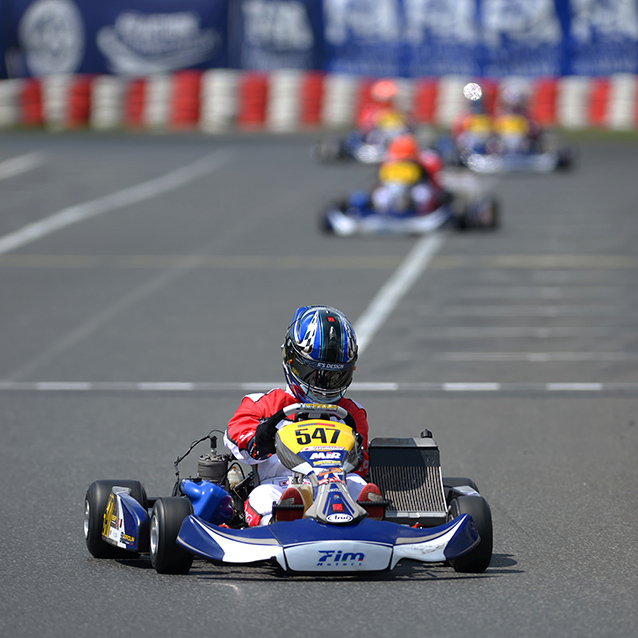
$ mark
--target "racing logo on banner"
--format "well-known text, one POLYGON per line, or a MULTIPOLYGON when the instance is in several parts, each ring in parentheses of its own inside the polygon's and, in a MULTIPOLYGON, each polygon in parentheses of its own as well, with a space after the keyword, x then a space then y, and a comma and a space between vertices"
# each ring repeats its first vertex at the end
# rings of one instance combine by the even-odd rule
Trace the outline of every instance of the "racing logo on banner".
POLYGON ((242 6, 245 27, 246 39, 249 45, 283 51, 294 50, 309 50, 314 44, 314 38, 304 6, 300 3, 287 1, 285 2, 269 0, 246 0, 242 6))
POLYGON ((32 75, 44 75, 60 73, 72 73, 77 70, 83 58, 85 47, 85 35, 82 17, 75 3, 70 0, 36 0, 25 12, 19 24, 18 31, 21 48, 25 53, 26 63, 32 75))
POLYGON ((126 74, 144 74, 166 72, 178 69, 191 67, 204 62, 214 57, 222 45, 222 37, 215 29, 202 29, 198 15, 190 12, 181 12, 158 14, 143 14, 135 12, 124 12, 117 17, 114 24, 103 27, 97 32, 97 45, 108 60, 111 72, 126 74))

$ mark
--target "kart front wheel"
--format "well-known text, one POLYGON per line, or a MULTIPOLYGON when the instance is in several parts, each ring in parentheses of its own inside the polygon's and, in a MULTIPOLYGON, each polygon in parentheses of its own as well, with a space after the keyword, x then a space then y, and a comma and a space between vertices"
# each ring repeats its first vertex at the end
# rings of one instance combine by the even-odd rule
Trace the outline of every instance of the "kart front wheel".
POLYGON ((183 497, 169 497, 158 499, 153 508, 150 524, 150 556, 152 565, 159 574, 187 574, 193 562, 193 555, 177 544, 176 540, 183 521, 189 515, 193 513, 190 501, 183 497))
POLYGON ((469 573, 481 573, 485 571, 491 562, 493 543, 492 521, 491 512, 486 500, 481 495, 464 495, 452 499, 449 508, 449 521, 463 514, 469 514, 473 519, 480 537, 479 545, 467 553, 457 558, 451 559, 450 563, 456 572, 469 573))
POLYGON ((318 217, 318 227, 321 233, 328 235, 334 234, 334 230, 329 218, 327 212, 322 211, 318 217))
POLYGON ((109 525, 109 521, 105 521, 106 508, 113 487, 118 486, 129 488, 131 496, 146 509, 149 505, 145 489, 139 481, 133 480, 97 480, 92 483, 86 492, 84 510, 84 534, 87 547, 90 553, 96 558, 120 558, 124 557, 131 558, 135 553, 109 544, 103 540, 102 535, 104 527, 109 525))
POLYGON ((497 230, 500 226, 500 208, 498 200, 489 197, 485 204, 485 209, 482 216, 482 221, 485 227, 490 230, 497 230))

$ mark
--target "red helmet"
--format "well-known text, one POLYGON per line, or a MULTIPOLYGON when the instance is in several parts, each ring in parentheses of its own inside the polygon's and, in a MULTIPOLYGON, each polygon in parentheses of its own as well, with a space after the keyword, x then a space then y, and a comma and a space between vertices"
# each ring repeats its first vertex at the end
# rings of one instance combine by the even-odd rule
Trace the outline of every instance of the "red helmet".
POLYGON ((415 139, 412 135, 399 135, 390 142, 387 148, 386 157, 390 160, 414 160, 418 159, 419 153, 418 145, 415 139))
POLYGON ((391 102, 395 97, 397 93, 397 86, 392 80, 386 79, 376 81, 372 86, 370 93, 372 98, 377 102, 391 102))

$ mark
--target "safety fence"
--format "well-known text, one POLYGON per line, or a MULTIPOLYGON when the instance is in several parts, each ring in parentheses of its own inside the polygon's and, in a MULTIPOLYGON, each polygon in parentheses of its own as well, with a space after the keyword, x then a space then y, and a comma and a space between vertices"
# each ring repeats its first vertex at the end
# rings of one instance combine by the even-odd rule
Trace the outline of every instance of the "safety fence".
MULTIPOLYGON (((23 127, 43 127, 57 130, 87 128, 95 130, 201 131, 207 133, 220 133, 240 130, 292 132, 316 129, 338 129, 353 126, 360 108, 368 101, 373 78, 308 71, 282 70, 262 73, 224 69, 186 70, 137 78, 108 75, 56 75, 0 81, 0 129, 23 127)), ((618 74, 607 77, 568 76, 557 78, 508 78, 481 81, 487 105, 497 103, 500 93, 513 82, 528 94, 531 113, 543 126, 582 129, 634 130, 638 128, 638 75, 618 74)), ((411 114, 417 124, 447 127, 465 106, 462 87, 473 78, 446 76, 438 78, 395 79, 399 88, 398 105, 411 114)))

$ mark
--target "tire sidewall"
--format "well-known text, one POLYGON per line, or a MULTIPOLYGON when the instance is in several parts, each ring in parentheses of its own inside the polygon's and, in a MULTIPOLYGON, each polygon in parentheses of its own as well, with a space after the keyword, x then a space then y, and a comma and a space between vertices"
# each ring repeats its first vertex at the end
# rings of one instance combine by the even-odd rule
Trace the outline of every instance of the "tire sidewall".
POLYGON ((88 527, 85 537, 85 542, 90 553, 96 558, 133 557, 135 553, 111 545, 103 540, 102 532, 106 507, 113 487, 118 486, 129 488, 132 497, 146 509, 148 501, 145 489, 139 481, 131 480, 97 480, 90 485, 85 496, 85 508, 87 503, 89 508, 88 527))
POLYGON ((150 525, 151 531, 156 525, 157 536, 155 548, 151 542, 150 554, 151 562, 158 573, 187 573, 192 563, 193 556, 175 542, 183 521, 188 515, 193 513, 192 506, 189 500, 183 497, 169 497, 158 499, 153 508, 150 525))
POLYGON ((450 502, 449 515, 450 520, 464 514, 469 514, 473 520, 480 537, 479 545, 466 554, 450 561, 456 572, 477 573, 485 572, 491 561, 493 546, 493 533, 491 512, 486 500, 481 495, 464 495, 452 498, 450 502))

